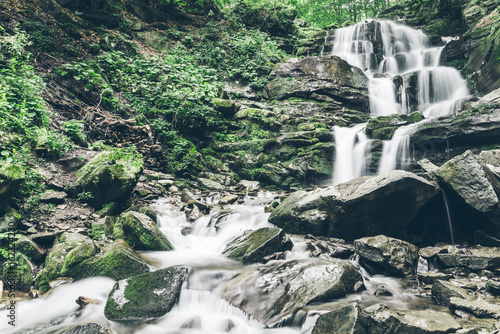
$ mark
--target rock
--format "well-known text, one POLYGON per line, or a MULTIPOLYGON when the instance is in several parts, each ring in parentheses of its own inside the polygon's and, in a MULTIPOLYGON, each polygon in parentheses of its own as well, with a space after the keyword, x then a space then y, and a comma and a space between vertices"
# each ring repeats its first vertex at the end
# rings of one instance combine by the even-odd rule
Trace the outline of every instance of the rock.
POLYGON ((472 298, 469 295, 466 290, 447 281, 438 280, 433 284, 431 292, 432 292, 432 296, 442 302, 446 306, 450 304, 450 299, 453 297, 468 300, 472 298))
POLYGON ((136 250, 143 250, 166 251, 173 250, 172 246, 166 237, 151 218, 144 214, 133 211, 129 211, 120 215, 115 223, 114 222, 113 233, 114 237, 123 239, 136 250))
POLYGON ((436 255, 439 260, 440 264, 446 267, 465 267, 474 270, 494 269, 500 267, 500 248, 496 247, 486 247, 477 246, 467 249, 466 253, 455 247, 448 248, 448 253, 439 253, 436 255))
POLYGON ((425 272, 427 273, 418 274, 418 281, 422 284, 433 284, 437 281, 439 280, 443 281, 447 281, 454 277, 452 276, 454 275, 438 272, 425 272))
POLYGON ((259 181, 241 180, 236 187, 237 191, 241 192, 246 195, 250 195, 251 193, 255 193, 259 191, 261 187, 259 181))
POLYGON ((36 233, 29 236, 34 242, 42 247, 47 249, 51 247, 56 239, 61 233, 47 232, 39 232, 41 233, 36 233))
POLYGON ((180 266, 175 266, 136 276, 117 282, 109 294, 105 308, 105 315, 107 319, 114 321, 147 320, 153 318, 158 318, 169 312, 176 302, 179 297, 182 285, 187 276, 188 268, 180 266))
POLYGON ((226 205, 233 204, 238 201, 239 197, 240 196, 234 195, 228 195, 221 198, 218 203, 220 205, 226 205))
POLYGON ((360 69, 352 66, 337 56, 326 56, 324 57, 309 57, 297 62, 289 63, 282 63, 271 73, 272 81, 268 84, 269 98, 281 100, 292 97, 309 98, 314 94, 323 95, 329 97, 338 102, 342 106, 346 108, 367 112, 369 108, 367 89, 368 79, 360 69))
POLYGON ((33 284, 33 280, 35 273, 36 266, 31 262, 29 258, 21 253, 19 252, 15 254, 15 262, 10 261, 5 264, 2 271, 3 275, 3 282, 5 285, 4 289, 7 290, 22 291, 26 292, 30 291, 33 284), (10 284, 16 285, 12 289, 10 284))
POLYGON ((218 182, 208 179, 204 178, 200 178, 198 179, 203 187, 208 189, 211 190, 223 190, 224 188, 224 186, 218 182))
POLYGON ((41 195, 40 201, 41 203, 54 204, 62 204, 64 203, 66 198, 67 198, 67 194, 65 192, 59 191, 47 191, 41 195))
POLYGON ((16 231, 18 228, 19 223, 21 220, 21 215, 14 209, 10 207, 6 207, 5 213, 0 219, 0 233, 4 233, 10 230, 12 233, 12 231, 16 231))
POLYGON ((186 189, 185 188, 182 192, 181 197, 181 201, 187 203, 191 201, 196 201, 196 197, 197 198, 193 193, 186 189))
POLYGON ((41 298, 43 293, 39 290, 35 290, 33 289, 28 292, 28 298, 29 300, 39 298, 41 298))
POLYGON ((235 101, 217 98, 216 98, 211 101, 211 102, 215 109, 225 116, 228 117, 232 117, 241 106, 235 103, 235 101))
POLYGON ((477 231, 474 231, 474 239, 476 244, 487 247, 500 247, 500 238, 497 238, 488 234, 483 231, 479 230, 475 230, 477 231))
POLYGON ((500 296, 500 281, 489 280, 486 285, 486 291, 496 296, 500 296))
POLYGON ((102 302, 103 301, 96 299, 92 299, 84 296, 80 296, 74 301, 82 308, 86 306, 86 305, 93 304, 101 304, 102 302))
POLYGON ((496 228, 500 227, 500 208, 499 199, 497 193, 500 193, 500 181, 494 176, 486 165, 481 161, 470 151, 466 151, 465 153, 452 159, 438 169, 435 173, 439 180, 443 185, 446 191, 454 196, 459 198, 472 210, 487 217, 496 228))
POLYGON ((416 311, 414 310, 395 310, 381 304, 375 304, 364 309, 359 315, 357 324, 356 324, 354 333, 409 333, 436 334, 453 333, 462 327, 450 314, 429 309, 416 311))
POLYGON ((74 281, 75 280, 69 277, 58 277, 57 279, 48 283, 49 288, 52 289, 58 286, 69 284, 73 283, 74 281))
POLYGON ((61 165, 66 172, 70 172, 75 171, 79 169, 85 165, 86 161, 85 157, 79 156, 75 156, 71 157, 64 157, 58 160, 57 159, 57 163, 61 165))
POLYGON ((87 202, 98 209, 104 204, 113 202, 129 194, 135 186, 143 168, 143 162, 142 157, 135 149, 129 148, 123 148, 102 152, 89 161, 84 167, 77 172, 77 180, 71 186, 72 191, 75 196, 79 194, 87 194, 87 202))
POLYGON ((3 162, 0 166, 0 213, 2 212, 6 204, 8 204, 13 197, 19 190, 21 186, 25 180, 25 172, 23 168, 19 166, 9 163, 3 162))
POLYGON ((500 108, 499 104, 490 104, 486 103, 457 113, 456 115, 445 118, 433 120, 421 123, 411 135, 410 142, 415 148, 417 156, 425 154, 427 156, 440 152, 444 149, 449 149, 476 146, 489 145, 493 143, 497 143, 500 136, 500 108))
POLYGON ((287 250, 291 250, 293 246, 292 242, 281 229, 265 227, 254 231, 248 231, 241 236, 236 238, 227 245, 222 254, 239 261, 245 264, 258 262, 262 262, 266 256, 279 252, 283 252, 287 250))
POLYGON ((19 251, 36 261, 41 260, 45 255, 46 253, 47 252, 34 242, 31 238, 26 236, 22 236, 20 239, 15 242, 16 251, 19 251))
POLYGON ((51 334, 81 334, 85 333, 106 334, 113 334, 113 332, 109 329, 100 324, 96 323, 83 323, 85 324, 80 324, 67 327, 51 332, 51 334))
POLYGON ((419 257, 418 252, 418 248, 410 243, 383 235, 379 235, 374 237, 368 237, 355 240, 354 243, 356 251, 361 257, 375 263, 388 270, 398 275, 403 276, 409 275, 413 273, 416 265, 416 261, 419 257))
POLYGON ((297 309, 311 302, 327 301, 344 297, 347 293, 352 293, 357 282, 363 281, 361 276, 349 261, 330 259, 307 259, 271 262, 260 266, 255 271, 249 270, 226 282, 221 287, 221 296, 232 304, 246 312, 258 320, 270 327, 278 323, 297 309))
POLYGON ((102 252, 96 254, 97 250, 90 238, 81 235, 77 233, 65 233, 60 236, 47 256, 45 263, 45 268, 36 276, 36 286, 43 291, 47 291, 50 282, 54 280, 58 277, 70 277, 74 279, 82 279, 88 277, 103 276, 112 278, 116 280, 125 278, 150 271, 150 265, 131 249, 126 242, 120 239, 111 244, 107 244, 102 248, 102 252))
POLYGON ((485 301, 480 299, 476 300, 467 300, 459 298, 451 297, 449 306, 451 310, 462 310, 470 313, 479 318, 491 318, 500 319, 500 305, 491 304, 485 301))
POLYGON ((433 173, 439 169, 439 167, 434 164, 426 158, 424 159, 420 160, 416 163, 426 172, 429 173, 433 173))
POLYGON ((311 334, 329 334, 333 333, 338 334, 349 334, 356 333, 355 328, 357 324, 358 318, 361 310, 357 304, 353 304, 344 306, 331 312, 322 315, 317 319, 311 334))
POLYGON ((371 138, 383 140, 387 140, 392 138, 396 129, 401 126, 410 124, 418 122, 424 119, 424 117, 420 112, 415 112, 411 114, 406 114, 385 116, 381 116, 372 118, 367 122, 365 131, 371 138))
POLYGON ((321 235, 341 238, 350 241, 358 238, 372 235, 383 234, 397 238, 405 238, 412 223, 419 227, 419 233, 426 233, 426 227, 425 222, 413 221, 424 205, 436 197, 440 191, 437 185, 411 173, 403 171, 393 171, 389 173, 371 177, 362 177, 343 184, 326 188, 321 188, 310 192, 298 191, 288 196, 271 214, 269 222, 282 228, 288 233, 321 235))

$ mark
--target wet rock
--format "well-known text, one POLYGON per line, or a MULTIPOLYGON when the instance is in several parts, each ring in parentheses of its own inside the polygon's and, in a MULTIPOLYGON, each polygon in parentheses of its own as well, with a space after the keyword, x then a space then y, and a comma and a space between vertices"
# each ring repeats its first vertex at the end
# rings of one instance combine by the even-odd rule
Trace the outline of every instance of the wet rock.
POLYGON ((143 161, 142 156, 134 149, 124 148, 102 152, 89 161, 84 167, 77 172, 77 179, 70 187, 75 196, 83 193, 88 194, 87 199, 88 203, 99 209, 103 204, 113 202, 131 193, 138 180, 143 168, 143 161))
POLYGON ((53 334, 81 334, 85 333, 106 334, 113 334, 113 332, 109 329, 102 325, 97 323, 86 323, 84 324, 80 324, 64 328, 50 333, 53 334))
POLYGON ((422 284, 433 284, 437 281, 439 280, 443 281, 447 281, 454 277, 452 276, 454 275, 438 272, 428 272, 426 273, 418 274, 418 281, 422 284))
POLYGON ((82 156, 74 156, 72 157, 64 157, 58 160, 57 163, 61 165, 66 172, 70 172, 75 171, 79 169, 85 165, 86 161, 86 159, 82 156))
POLYGON ((500 135, 500 113, 498 104, 485 104, 480 106, 474 107, 470 110, 465 110, 456 114, 456 116, 429 121, 421 124, 417 128, 410 138, 410 142, 414 145, 416 151, 416 155, 425 154, 426 156, 435 155, 445 149, 449 149, 474 146, 489 145, 496 142, 500 135))
POLYGON ((129 211, 120 215, 113 227, 113 233, 114 237, 123 239, 136 250, 143 250, 166 251, 173 250, 172 246, 166 237, 151 218, 144 214, 133 211, 129 211))
POLYGON ((161 317, 170 311, 178 299, 182 285, 187 276, 188 268, 180 266, 175 266, 136 276, 117 282, 109 294, 105 308, 105 315, 107 319, 114 321, 144 320, 148 319, 161 317))
POLYGON ((15 242, 16 250, 17 250, 25 254, 32 259, 36 261, 42 259, 45 255, 46 253, 47 252, 34 242, 31 238, 26 236, 22 236, 20 239, 15 242))
POLYGON ((97 299, 93 299, 83 296, 79 296, 75 301, 79 306, 83 308, 84 307, 87 305, 92 304, 101 304, 102 302, 102 301, 97 299))
POLYGON ((447 253, 438 253, 436 256, 442 266, 449 267, 463 267, 475 270, 493 269, 500 266, 500 248, 496 247, 486 247, 476 246, 472 248, 469 248, 464 251, 456 247, 450 247, 447 253))
POLYGON ((357 333, 410 333, 441 334, 454 332, 462 327, 450 314, 427 309, 422 311, 406 310, 395 310, 381 304, 375 304, 364 309, 359 315, 355 328, 357 333))
POLYGON ((463 310, 470 313, 479 318, 491 318, 500 319, 500 305, 491 304, 485 301, 480 299, 476 300, 466 300, 461 298, 451 297, 449 306, 451 310, 463 310))
POLYGON ((360 69, 352 66, 337 56, 328 56, 324 57, 309 57, 297 62, 280 64, 271 74, 274 79, 268 84, 269 98, 281 100, 292 97, 311 98, 312 94, 324 95, 333 99, 340 103, 343 107, 363 111, 368 111, 368 106, 367 85, 368 79, 360 69))
POLYGON ((57 279, 48 283, 49 287, 52 289, 58 286, 69 284, 71 284, 75 280, 69 277, 58 277, 57 279))
POLYGON ((261 186, 259 181, 241 180, 236 187, 236 190, 246 195, 250 195, 255 194, 260 190, 261 186))
POLYGON ((243 310, 268 326, 276 324, 295 310, 311 302, 327 301, 343 297, 347 294, 352 293, 357 282, 363 281, 361 276, 349 261, 330 259, 308 259, 271 262, 260 266, 254 271, 250 269, 236 277, 224 283, 220 288, 222 297, 234 305, 243 310))
POLYGON ((221 198, 218 203, 220 205, 224 205, 233 204, 238 201, 239 197, 240 196, 234 195, 228 195, 221 198))
POLYGON ((223 252, 223 254, 229 257, 242 262, 245 264, 258 262, 262 262, 266 256, 268 256, 274 253, 281 252, 292 249, 293 245, 292 241, 285 234, 282 229, 265 227, 254 231, 248 231, 241 236, 236 238, 227 245, 223 252))
POLYGON ((339 334, 349 334, 356 333, 355 328, 357 324, 358 318, 361 310, 357 304, 352 304, 350 305, 344 306, 334 311, 321 315, 317 320, 312 331, 312 334, 328 334, 332 333, 339 334))
POLYGON ((489 280, 486 285, 486 291, 496 296, 500 296, 500 281, 489 280))
POLYGON ((356 251, 361 257, 374 263, 398 275, 403 276, 409 275, 413 273, 416 265, 416 261, 419 257, 418 252, 418 248, 410 243, 383 235, 379 235, 374 237, 368 237, 355 240, 354 243, 356 251))
POLYGON ((196 201, 197 198, 193 193, 186 189, 185 188, 182 192, 181 197, 181 201, 187 203, 191 201, 196 201))
POLYGON ((43 293, 39 290, 33 290, 35 289, 28 291, 28 298, 29 300, 39 298, 41 298, 43 293))
POLYGON ((469 208, 477 213, 486 216, 495 227, 500 227, 500 208, 499 199, 497 193, 500 193, 500 181, 492 173, 487 166, 470 151, 466 151, 465 153, 452 159, 438 169, 435 173, 447 192, 458 198, 469 208))
POLYGON ((449 305, 452 297, 461 299, 470 300, 471 298, 465 289, 457 286, 450 282, 446 281, 438 280, 433 284, 432 289, 432 296, 439 300, 445 305, 449 305))
POLYGON ((321 235, 342 238, 349 241, 369 235, 385 234, 391 237, 402 238, 406 237, 411 224, 418 226, 418 233, 426 233, 426 227, 425 222, 413 221, 423 206, 437 196, 439 192, 437 185, 411 173, 402 171, 393 171, 387 174, 370 177, 362 177, 339 185, 307 192, 302 190, 291 194, 272 212, 268 221, 282 228, 288 233, 321 235))
POLYGON ((406 114, 385 116, 381 116, 368 120, 365 131, 371 138, 383 140, 387 140, 392 138, 396 129, 401 126, 410 124, 418 122, 424 119, 424 116, 418 112, 415 112, 411 114, 406 114))
POLYGON ((106 245, 102 248, 101 252, 94 256, 83 261, 70 272, 71 276, 76 279, 82 279, 88 277, 103 276, 118 280, 148 272, 151 270, 151 265, 137 254, 124 240, 119 239, 114 242, 106 245))

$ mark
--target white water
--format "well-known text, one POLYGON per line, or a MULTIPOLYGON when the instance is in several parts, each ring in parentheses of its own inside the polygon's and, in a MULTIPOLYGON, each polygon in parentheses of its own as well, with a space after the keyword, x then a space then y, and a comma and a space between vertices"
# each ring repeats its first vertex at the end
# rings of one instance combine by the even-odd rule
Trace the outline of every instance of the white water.
MULTIPOLYGON (((407 114, 418 111, 427 119, 449 116, 461 107, 464 100, 469 94, 465 81, 457 70, 453 68, 440 66, 440 59, 443 47, 429 47, 429 39, 422 31, 388 21, 376 21, 374 27, 374 21, 367 21, 348 27, 335 30, 335 42, 332 54, 339 56, 354 66, 361 68, 369 79, 368 88, 369 92, 371 116, 375 117, 396 114, 407 114), (416 105, 410 102, 409 89, 415 85, 418 89, 416 105), (377 52, 382 55, 383 59, 376 69, 371 62, 377 52), (402 76, 403 84, 397 90, 393 82, 394 76, 402 76), (374 45, 373 36, 381 36, 382 43, 374 45)), ((409 145, 409 137, 417 125, 413 124, 397 129, 391 141, 385 141, 378 169, 379 173, 385 173, 395 169, 407 169, 411 164, 409 145)), ((348 147, 355 148, 359 136, 347 135, 335 135, 336 146, 344 149, 341 153, 337 151, 333 179, 334 185, 361 175, 355 170, 360 164, 352 164, 353 153, 344 152, 348 147)), ((349 133, 349 129, 334 128, 335 134, 349 133)), ((446 43, 451 40, 443 38, 446 43)), ((366 154, 371 154, 367 149, 366 154)))

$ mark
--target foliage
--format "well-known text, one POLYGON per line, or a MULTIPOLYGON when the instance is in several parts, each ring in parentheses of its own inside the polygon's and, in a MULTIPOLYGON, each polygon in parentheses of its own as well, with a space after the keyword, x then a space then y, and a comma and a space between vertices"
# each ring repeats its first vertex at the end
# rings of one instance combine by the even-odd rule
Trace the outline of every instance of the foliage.
POLYGON ((73 119, 62 123, 61 126, 63 130, 68 136, 71 139, 77 144, 81 145, 86 146, 87 137, 84 131, 85 123, 85 121, 73 119))

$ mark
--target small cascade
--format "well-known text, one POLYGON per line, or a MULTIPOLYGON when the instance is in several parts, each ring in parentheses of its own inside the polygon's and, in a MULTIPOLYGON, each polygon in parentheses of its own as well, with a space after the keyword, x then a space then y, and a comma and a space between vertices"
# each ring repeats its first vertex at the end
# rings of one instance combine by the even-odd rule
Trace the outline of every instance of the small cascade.
POLYGON ((367 170, 367 157, 366 153, 369 142, 368 137, 364 134, 363 130, 366 124, 362 123, 363 124, 358 124, 351 128, 346 128, 335 126, 334 129, 334 134, 336 146, 335 149, 335 171, 334 184, 338 184, 366 174, 367 170))
MULTIPOLYGON (((336 30, 332 54, 341 57, 352 65, 361 68, 369 79, 368 89, 370 101, 371 117, 386 116, 396 114, 409 114, 418 110, 427 120, 450 115, 462 107, 463 102, 469 94, 465 81, 457 70, 453 68, 440 66, 441 54, 444 46, 432 46, 428 37, 421 31, 389 21, 368 20, 352 26, 336 30)), ((409 148, 409 137, 418 125, 412 124, 398 129, 391 140, 384 142, 382 156, 377 169, 380 174, 396 169, 406 169, 412 164, 409 148)), ((365 164, 358 162, 352 163, 355 148, 353 135, 346 135, 350 130, 335 127, 336 156, 340 163, 336 161, 333 178, 333 184, 343 182, 361 175, 357 169, 365 164), (352 153, 345 152, 350 148, 352 153), (345 169, 351 168, 350 172, 345 169)), ((443 38, 443 44, 450 42, 450 38, 443 38)))

